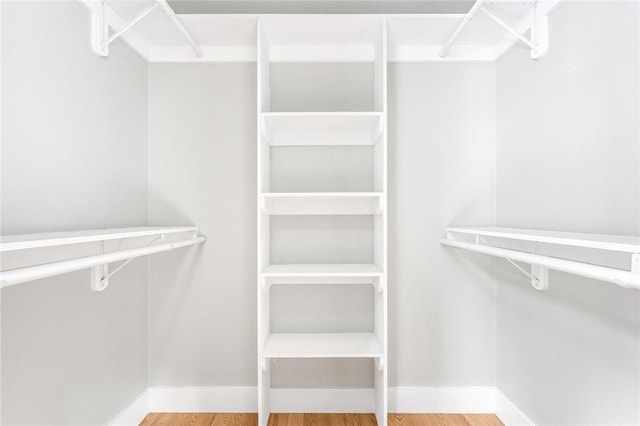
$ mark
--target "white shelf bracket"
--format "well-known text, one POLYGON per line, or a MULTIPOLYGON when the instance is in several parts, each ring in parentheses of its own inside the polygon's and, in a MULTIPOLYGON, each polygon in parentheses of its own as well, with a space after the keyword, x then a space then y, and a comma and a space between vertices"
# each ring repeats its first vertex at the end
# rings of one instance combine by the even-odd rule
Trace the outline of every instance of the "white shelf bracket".
MULTIPOLYGON (((92 291, 96 292, 100 292, 105 290, 109 286, 108 264, 101 264, 103 265, 98 265, 91 268, 91 287, 92 291)), ((100 254, 104 254, 104 241, 102 241, 100 245, 100 254)))
POLYGON ((636 274, 640 274, 640 253, 635 253, 633 254, 632 255, 631 268, 631 272, 636 274))
POLYGON ((536 47, 531 50, 531 57, 535 60, 543 57, 548 52, 549 42, 548 34, 549 30, 548 21, 548 16, 542 12, 542 8, 540 8, 537 1, 534 5, 533 13, 533 24, 531 28, 531 37, 536 47))
POLYGON ((375 279, 372 284, 373 284, 374 288, 377 293, 381 293, 383 290, 383 288, 381 280, 378 278, 379 279, 375 279))
POLYGON ((531 34, 531 39, 527 38, 518 31, 504 21, 491 10, 484 5, 485 0, 477 0, 473 5, 467 14, 462 20, 439 52, 439 56, 443 58, 447 56, 452 46, 457 40, 465 28, 476 16, 479 11, 481 11, 490 18, 523 43, 530 47, 532 59, 538 59, 544 56, 548 49, 548 18, 543 8, 539 6, 538 1, 533 4, 531 34))
POLYGON ((108 56, 109 50, 108 45, 104 45, 104 40, 107 39, 109 32, 109 26, 106 19, 105 4, 102 0, 96 7, 92 8, 91 15, 91 33, 90 37, 91 41, 91 46, 95 53, 104 57, 108 56))
POLYGON ((91 268, 91 290, 95 292, 99 292, 103 291, 107 288, 109 284, 108 269, 108 264, 101 265, 95 266, 91 268))
POLYGON ((515 37, 528 46, 531 50, 531 55, 532 59, 538 59, 546 54, 548 47, 548 17, 542 13, 537 1, 533 4, 533 10, 531 30, 531 39, 527 38, 509 25, 500 18, 492 11, 483 5, 480 10, 515 37))
POLYGON ((150 5, 128 23, 123 26, 109 37, 109 23, 107 17, 105 0, 101 0, 97 8, 93 8, 91 24, 91 44, 94 51, 101 56, 109 56, 109 45, 124 33, 152 12, 152 11, 161 6, 157 1, 150 5))
POLYGON ((378 372, 383 372, 384 370, 385 365, 384 361, 382 357, 377 357, 379 358, 375 358, 375 365, 378 372))
POLYGON ((549 288, 548 274, 548 268, 538 265, 531 265, 531 284, 536 290, 543 291, 549 288))

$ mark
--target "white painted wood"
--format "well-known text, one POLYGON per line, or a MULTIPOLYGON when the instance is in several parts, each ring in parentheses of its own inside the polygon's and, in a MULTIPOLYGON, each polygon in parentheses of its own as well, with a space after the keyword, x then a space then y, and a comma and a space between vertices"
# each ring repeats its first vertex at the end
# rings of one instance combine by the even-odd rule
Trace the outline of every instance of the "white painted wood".
POLYGON ((238 413, 255 412, 257 404, 256 395, 257 397, 256 387, 252 386, 178 386, 174 387, 168 386, 155 386, 148 388, 149 412, 217 412, 238 413))
POLYGON ((266 277, 358 277, 379 277, 384 273, 378 266, 371 264, 289 264, 287 265, 270 265, 261 272, 266 277))
POLYGON ((109 423, 109 426, 138 426, 141 422, 151 410, 150 399, 150 391, 148 388, 143 391, 125 408, 109 423))
POLYGON ((269 335, 263 351, 263 357, 268 358, 354 358, 379 357, 385 355, 381 344, 375 333, 274 333, 269 335))
POLYGON ((510 400, 497 388, 495 388, 495 394, 494 409, 493 411, 506 426, 535 426, 535 423, 531 420, 510 400))
POLYGON ((377 112, 322 112, 272 113, 263 113, 262 116, 265 136, 271 146, 337 145, 372 145, 378 142, 380 137, 382 114, 377 112))
POLYGON ((0 236, 0 252, 30 249, 63 245, 95 242, 131 238, 137 238, 151 236, 157 236, 165 234, 184 233, 193 233, 197 232, 197 227, 187 226, 180 226, 174 227, 166 226, 164 227, 143 227, 121 228, 58 232, 26 234, 16 235, 0 236))
MULTIPOLYGON (((270 399, 276 390, 270 390, 270 358, 365 357, 376 358, 373 374, 375 389, 369 390, 366 410, 375 412, 380 426, 385 426, 387 419, 387 355, 386 232, 387 148, 386 144, 387 60, 387 41, 385 20, 379 16, 347 15, 278 15, 261 17, 258 29, 258 205, 258 329, 258 405, 259 426, 265 426, 272 408, 270 399), (374 248, 376 264, 361 265, 337 264, 271 265, 267 263, 270 248, 269 219, 271 215, 313 215, 361 214, 375 215, 374 248), (374 289, 375 308, 374 333, 323 333, 271 334, 268 314, 271 284, 305 285, 310 284, 371 284, 374 289), (352 112, 333 111, 319 112, 305 112, 305 108, 297 108, 300 112, 270 112, 271 81, 266 76, 271 64, 278 62, 306 62, 327 64, 345 62, 373 62, 373 83, 370 88, 374 111, 352 112), (313 146, 346 146, 369 145, 374 147, 373 185, 375 192, 359 193, 269 193, 270 150, 272 146, 295 146, 303 148, 313 146)), ((329 410, 339 411, 342 406, 334 397, 335 406, 329 410)), ((312 412, 323 407, 308 407, 312 412)), ((314 85, 310 78, 307 84, 314 85)))
MULTIPOLYGON (((270 86, 267 37, 261 19, 257 23, 256 41, 257 45, 257 175, 257 198, 263 191, 268 192, 270 187, 270 148, 264 137, 264 123, 261 119, 261 113, 270 110, 270 86)), ((258 272, 257 281, 257 354, 256 365, 258 378, 257 399, 258 426, 267 426, 271 408, 270 400, 271 376, 270 365, 264 361, 263 350, 270 332, 270 294, 263 275, 258 272)), ((259 201, 257 207, 257 271, 260 271, 270 263, 270 248, 269 244, 270 230, 270 218, 262 213, 259 201)))
POLYGON ((568 246, 580 247, 622 252, 635 253, 640 252, 640 237, 630 236, 577 233, 537 230, 497 227, 450 227, 445 230, 451 233, 473 235, 534 242, 568 246))
POLYGON ((434 387, 403 386, 399 387, 390 387, 389 392, 389 411, 403 413, 495 413, 495 399, 497 388, 490 386, 446 387, 434 387))
MULTIPOLYGON (((492 386, 448 387, 419 387, 404 386, 389 388, 389 412, 408 413, 442 412, 453 413, 495 413, 506 426, 534 426, 533 422, 511 401, 497 388, 492 386)), ((170 387, 152 386, 145 390, 109 424, 113 426, 137 426, 148 412, 257 412, 256 386, 196 386, 170 387)), ((372 412, 375 408, 373 404, 375 389, 303 389, 279 388, 268 391, 273 412, 294 413, 305 412, 334 413, 338 412, 355 413, 372 412)))
POLYGON ((268 193, 261 195, 260 200, 264 214, 273 215, 323 215, 330 214, 337 215, 360 214, 379 214, 382 210, 382 193, 268 193))

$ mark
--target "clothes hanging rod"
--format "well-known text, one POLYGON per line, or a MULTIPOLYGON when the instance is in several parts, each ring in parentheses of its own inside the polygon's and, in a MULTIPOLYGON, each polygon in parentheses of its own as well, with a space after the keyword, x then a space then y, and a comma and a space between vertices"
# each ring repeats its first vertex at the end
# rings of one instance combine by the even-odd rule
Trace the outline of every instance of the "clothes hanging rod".
POLYGON ((452 240, 444 238, 439 241, 444 245, 467 250, 471 252, 475 252, 538 266, 611 283, 627 288, 640 289, 640 274, 624 270, 557 258, 529 253, 513 250, 460 241, 452 240))
POLYGON ((182 241, 171 242, 139 248, 118 251, 114 252, 50 263, 4 271, 0 272, 0 288, 11 286, 34 280, 90 268, 115 262, 167 251, 202 243, 207 240, 204 236, 190 238, 182 241))

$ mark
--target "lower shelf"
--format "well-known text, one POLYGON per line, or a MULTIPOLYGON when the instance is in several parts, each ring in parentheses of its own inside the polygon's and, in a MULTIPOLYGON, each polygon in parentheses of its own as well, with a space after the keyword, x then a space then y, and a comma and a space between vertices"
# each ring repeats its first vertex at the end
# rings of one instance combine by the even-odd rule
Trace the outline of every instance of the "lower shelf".
POLYGON ((381 343, 374 333, 273 333, 268 338, 263 351, 263 358, 375 358, 384 356, 381 343))

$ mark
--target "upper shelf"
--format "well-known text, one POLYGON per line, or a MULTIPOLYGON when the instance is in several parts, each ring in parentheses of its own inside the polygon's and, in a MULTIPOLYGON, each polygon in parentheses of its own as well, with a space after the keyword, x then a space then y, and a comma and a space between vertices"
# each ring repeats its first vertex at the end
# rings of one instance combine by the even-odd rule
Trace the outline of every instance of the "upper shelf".
MULTIPOLYGON (((439 61, 493 61, 514 45, 518 38, 483 13, 475 15, 445 58, 439 57, 439 51, 467 15, 458 13, 404 14, 176 14, 202 51, 202 57, 198 57, 179 30, 159 8, 151 12, 122 35, 123 40, 149 62, 251 62, 256 60, 258 20, 264 30, 271 61, 305 61, 325 57, 348 62, 381 59, 378 53, 383 39, 383 28, 386 24, 388 53, 387 60, 392 62, 439 61)), ((487 3, 492 12, 519 34, 526 34, 533 22, 532 15, 534 0, 493 0, 487 3)), ((107 0, 109 23, 116 32, 123 28, 149 6, 149 1, 129 1, 107 0)), ((545 15, 561 0, 539 0, 538 4, 545 15)), ((80 0, 89 4, 89 0, 80 0)))
POLYGON ((453 233, 474 235, 488 237, 495 237, 499 238, 569 246, 633 253, 640 253, 640 237, 612 235, 575 233, 551 231, 533 230, 496 227, 466 227, 462 228, 454 227, 445 229, 449 233, 453 233))
POLYGON ((135 238, 167 234, 189 232, 196 233, 197 227, 184 226, 172 227, 164 226, 166 227, 142 227, 120 228, 59 232, 26 234, 18 235, 0 236, 0 252, 65 245, 121 239, 128 238, 135 238))

